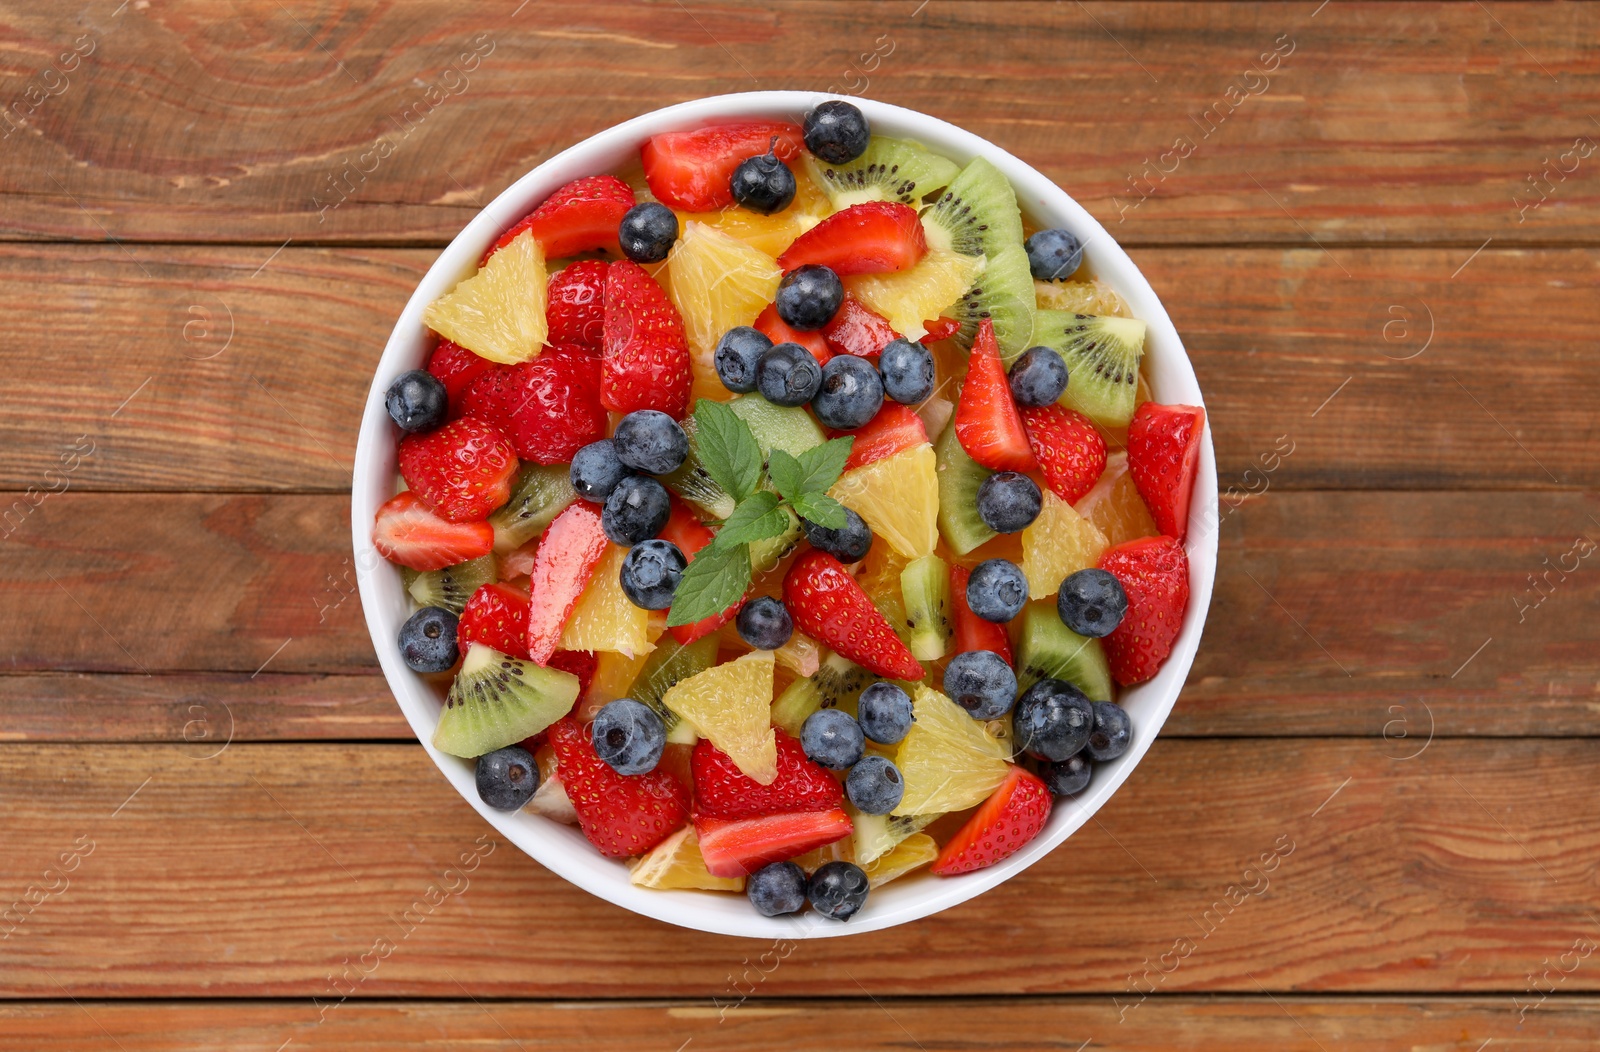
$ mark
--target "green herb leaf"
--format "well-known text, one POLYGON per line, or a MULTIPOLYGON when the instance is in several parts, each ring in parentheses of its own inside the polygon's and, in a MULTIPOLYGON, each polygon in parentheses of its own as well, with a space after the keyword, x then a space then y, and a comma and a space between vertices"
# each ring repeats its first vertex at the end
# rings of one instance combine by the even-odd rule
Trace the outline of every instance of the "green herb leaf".
POLYGON ((751 583, 751 568, 748 544, 736 544, 723 547, 714 544, 701 549, 687 567, 678 585, 667 619, 668 626, 690 625, 722 612, 742 598, 751 583))
POLYGON ((697 403, 694 414, 698 452, 702 463, 715 482, 733 497, 736 502, 742 502, 754 492, 759 484, 763 458, 759 447, 747 424, 724 403, 703 399, 697 403))
POLYGON ((817 525, 830 529, 839 529, 844 527, 847 521, 845 507, 833 498, 822 492, 811 491, 802 493, 792 502, 795 511, 803 518, 817 525))
POLYGON ((802 473, 798 485, 799 492, 824 493, 838 481, 853 446, 854 438, 848 436, 833 439, 803 452, 797 459, 802 473))
POLYGON ((787 510, 780 508, 777 494, 764 490, 756 492, 738 506, 720 528, 713 543, 721 547, 748 543, 778 536, 787 530, 790 520, 787 510))
POLYGON ((799 493, 803 492, 801 485, 805 472, 799 462, 785 450, 773 448, 769 455, 767 464, 768 478, 780 494, 786 499, 792 501, 799 493))

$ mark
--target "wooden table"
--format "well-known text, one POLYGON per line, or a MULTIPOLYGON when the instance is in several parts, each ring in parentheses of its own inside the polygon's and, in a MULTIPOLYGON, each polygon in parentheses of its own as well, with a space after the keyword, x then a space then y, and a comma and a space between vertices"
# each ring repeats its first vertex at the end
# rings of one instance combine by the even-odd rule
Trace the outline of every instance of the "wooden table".
POLYGON ((1600 156, 1600 12, 1588 5, 863 3, 693 4, 91 0, 0 6, 5 140, 0 160, 0 287, 10 333, 0 389, 0 632, 7 661, 0 679, 0 903, 0 1050, 657 1049, 1579 1050, 1600 1045, 1599 560, 1582 557, 1600 537, 1600 156), (1100 217, 1163 294, 1208 395, 1227 507, 1211 621, 1182 701, 1143 764, 1095 822, 1027 874, 960 908, 897 930, 792 949, 679 931, 608 906, 540 869, 469 814, 413 741, 378 672, 351 581, 347 496, 358 413, 391 321, 440 246, 509 181, 573 141, 660 104, 743 88, 834 88, 915 107, 975 130, 1044 170, 1100 217))

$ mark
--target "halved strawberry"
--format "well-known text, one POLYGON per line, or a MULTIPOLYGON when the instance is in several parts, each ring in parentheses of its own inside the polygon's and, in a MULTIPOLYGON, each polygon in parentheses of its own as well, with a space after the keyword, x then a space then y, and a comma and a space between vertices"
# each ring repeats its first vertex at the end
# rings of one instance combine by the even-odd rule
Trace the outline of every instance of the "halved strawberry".
POLYGON ((511 480, 519 465, 513 446, 496 428, 478 419, 464 417, 430 432, 406 435, 398 446, 399 471, 409 488, 447 521, 458 523, 481 521, 510 498, 511 480))
POLYGON ((966 598, 970 569, 955 565, 951 570, 951 590, 953 637, 952 655, 973 650, 989 650, 999 655, 1009 664, 1014 664, 1008 637, 1004 625, 979 618, 972 612, 966 598))
POLYGON ((836 354, 850 354, 862 357, 878 356, 888 343, 901 337, 886 319, 847 293, 834 315, 821 332, 830 350, 836 354))
POLYGON ((508 436, 512 433, 511 414, 521 400, 521 388, 513 367, 502 366, 481 373, 468 383, 463 393, 461 405, 463 416, 483 421, 508 436))
POLYGON ((549 346, 578 350, 596 356, 600 355, 603 345, 605 310, 605 291, 609 264, 602 261, 586 260, 573 263, 549 277, 547 317, 549 346))
POLYGON ((401 566, 420 571, 436 570, 488 554, 493 548, 494 530, 487 522, 451 523, 434 513, 418 494, 408 490, 390 499, 376 513, 373 532, 373 546, 384 558, 401 566))
POLYGON ((1020 413, 1029 443, 1050 489, 1066 503, 1075 503, 1092 489, 1104 471, 1107 459, 1107 448, 1103 437, 1088 418, 1057 403, 1039 407, 1021 407, 1020 413))
POLYGON ((842 794, 840 784, 828 771, 807 758, 800 742, 781 730, 776 730, 778 776, 771 784, 764 786, 743 773, 730 758, 707 739, 702 738, 693 749, 692 764, 696 813, 701 817, 719 819, 738 819, 783 813, 832 810, 841 806, 842 794))
POLYGON ((579 449, 606 436, 609 420, 602 402, 602 362, 583 354, 561 353, 548 349, 537 358, 514 367, 509 387, 507 432, 520 458, 542 464, 569 463, 579 449))
POLYGON ((956 320, 941 316, 923 323, 925 331, 921 341, 925 344, 929 344, 943 340, 955 335, 960 329, 961 323, 956 320))
POLYGON ((599 508, 581 499, 567 507, 546 529, 540 541, 530 576, 530 612, 528 624, 528 655, 537 664, 547 665, 557 646, 564 626, 606 549, 607 539, 602 529, 599 508))
POLYGON ((846 472, 929 442, 925 426, 920 418, 911 407, 886 400, 877 414, 865 425, 855 431, 835 432, 834 437, 853 437, 854 441, 844 468, 846 472))
POLYGON ((822 264, 841 276, 856 274, 893 272, 908 269, 921 259, 927 249, 924 231, 916 210, 898 202, 873 201, 850 206, 828 217, 796 239, 778 259, 779 266, 786 272, 808 264, 822 264))
POLYGON ((881 676, 912 681, 921 680, 926 672, 859 584, 845 570, 836 557, 815 548, 801 555, 791 566, 784 579, 784 601, 797 630, 829 646, 844 657, 881 676))
POLYGON ((1128 434, 1128 468, 1137 490, 1161 532, 1182 541, 1186 536, 1191 498, 1205 422, 1205 408, 1185 405, 1163 405, 1147 402, 1138 406, 1130 423, 1128 434))
POLYGON ((784 861, 839 840, 853 832, 852 822, 844 810, 835 809, 826 811, 801 812, 734 820, 696 817, 695 826, 701 853, 711 875, 729 877, 750 874, 773 862, 784 861))
POLYGON ((623 776, 597 757, 588 728, 569 715, 549 727, 548 740, 556 755, 560 780, 577 814, 582 833, 605 857, 624 858, 644 853, 684 825, 689 816, 687 788, 670 773, 659 769, 643 775, 623 776))
POLYGON ((1038 467, 1020 416, 1012 399, 1006 374, 998 356, 998 348, 991 321, 985 317, 980 325, 969 357, 968 372, 959 397, 954 419, 957 439, 968 455, 980 464, 995 471, 1029 471, 1038 467))
POLYGON ((804 331, 792 329, 778 316, 775 304, 769 304, 754 321, 753 327, 764 334, 776 344, 788 342, 799 344, 811 352, 820 365, 825 365, 834 355, 821 330, 804 331))
POLYGON ((632 188, 614 175, 582 177, 561 187, 536 209, 504 233, 483 257, 485 261, 525 230, 531 230, 535 239, 542 244, 546 260, 570 256, 579 252, 604 248, 619 256, 618 226, 623 216, 636 202, 632 188))
POLYGON ((526 592, 503 583, 491 583, 479 587, 467 601, 458 622, 458 647, 464 655, 471 643, 478 642, 508 656, 521 659, 527 659, 529 600, 526 592))
POLYGON ((470 384, 484 373, 505 368, 489 361, 449 340, 441 338, 427 363, 427 371, 442 383, 447 393, 450 417, 454 419, 464 412, 463 399, 470 384))
POLYGON ((950 876, 986 868, 1012 855, 1036 837, 1047 823, 1052 807, 1052 799, 1048 789, 1042 781, 1024 768, 1013 766, 1002 783, 954 835, 929 869, 939 876, 950 876))
POLYGON ((601 400, 607 409, 623 413, 653 408, 680 420, 687 412, 690 387, 690 357, 680 315, 660 285, 635 262, 620 261, 610 265, 606 279, 601 400))
POLYGON ((777 157, 789 162, 798 158, 803 142, 803 130, 793 123, 764 121, 711 126, 692 131, 664 133, 651 137, 640 150, 646 181, 655 197, 672 208, 695 212, 714 211, 734 204, 730 182, 734 169, 745 159, 767 153, 775 136, 777 157))
MULTIPOLYGON (((692 562, 696 553, 710 543, 715 535, 687 505, 672 496, 672 510, 667 523, 658 536, 677 545, 688 562, 692 562)), ((693 624, 673 626, 667 630, 679 644, 685 646, 718 630, 735 617, 743 602, 741 599, 720 613, 711 615, 693 624)))
POLYGON ((1120 625, 1102 640, 1113 678, 1124 686, 1153 678, 1169 655, 1181 628, 1189 597, 1188 560, 1182 544, 1170 536, 1137 539, 1108 549, 1102 556, 1098 567, 1112 574, 1123 587, 1129 607, 1120 625))

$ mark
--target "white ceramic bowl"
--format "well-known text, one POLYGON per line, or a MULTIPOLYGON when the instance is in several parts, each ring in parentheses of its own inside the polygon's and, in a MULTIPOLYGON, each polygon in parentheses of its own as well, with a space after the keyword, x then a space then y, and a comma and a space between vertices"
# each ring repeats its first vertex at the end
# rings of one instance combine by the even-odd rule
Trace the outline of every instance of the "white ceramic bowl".
MULTIPOLYGON (((1059 846, 1112 796, 1148 750, 1177 699, 1196 652, 1212 591, 1216 560, 1215 524, 1217 488, 1209 426, 1205 435, 1193 497, 1190 538, 1191 597, 1182 632, 1159 676, 1121 695, 1134 725, 1133 746, 1118 760, 1097 766, 1089 790, 1057 805, 1044 832, 1023 850, 991 868, 958 877, 911 876, 874 891, 860 914, 843 924, 808 914, 771 920, 755 913, 743 896, 709 892, 652 890, 631 885, 625 865, 601 857, 577 830, 529 812, 501 813, 484 806, 476 793, 471 762, 440 753, 430 745, 440 712, 441 691, 405 667, 395 641, 410 610, 400 571, 377 556, 369 539, 376 509, 396 491, 396 432, 385 411, 384 392, 400 373, 423 366, 432 341, 421 317, 426 306, 473 272, 485 249, 504 231, 562 185, 576 178, 615 170, 636 159, 639 146, 652 134, 744 119, 781 118, 799 122, 811 107, 831 96, 810 92, 774 91, 716 96, 660 109, 607 129, 549 159, 514 183, 472 220, 431 266, 406 306, 384 350, 367 399, 355 459, 351 517, 362 603, 383 673, 422 745, 463 799, 500 833, 542 865, 596 896, 638 913, 683 927, 746 937, 794 939, 859 934, 913 921, 967 900, 1017 874, 1059 846)), ((1039 227, 1067 227, 1084 239, 1090 269, 1119 293, 1148 328, 1145 373, 1156 401, 1203 405, 1200 389, 1182 343, 1155 293, 1132 261, 1094 218, 1065 192, 1021 160, 970 132, 921 113, 866 99, 855 99, 877 133, 912 138, 962 164, 982 154, 1009 178, 1025 215, 1039 227)))

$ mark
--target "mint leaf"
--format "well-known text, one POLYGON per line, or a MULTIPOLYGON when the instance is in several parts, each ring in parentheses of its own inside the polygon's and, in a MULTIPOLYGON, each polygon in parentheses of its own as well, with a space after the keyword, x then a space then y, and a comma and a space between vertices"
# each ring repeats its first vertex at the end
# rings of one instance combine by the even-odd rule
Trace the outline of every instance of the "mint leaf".
POLYGON ((786 510, 780 508, 778 496, 770 491, 762 490, 755 493, 739 505, 718 530, 714 543, 721 547, 747 543, 778 536, 787 530, 791 521, 786 510))
POLYGON ((798 492, 824 493, 836 483, 841 474, 853 446, 854 438, 847 436, 833 439, 803 452, 797 459, 801 473, 797 486, 798 492))
POLYGON ((751 569, 748 545, 738 544, 722 547, 714 544, 701 549, 687 567, 677 587, 667 620, 668 626, 690 625, 722 612, 742 598, 749 586, 751 569))
POLYGON ((773 448, 769 455, 767 464, 768 478, 780 494, 786 499, 791 501, 804 490, 801 484, 805 475, 805 471, 799 462, 785 450, 773 448))
POLYGON ((817 525, 830 529, 839 529, 845 527, 847 520, 844 506, 836 500, 822 492, 808 491, 800 494, 792 502, 795 511, 803 518, 817 525))
POLYGON ((759 484, 763 458, 759 447, 747 424, 724 403, 700 399, 693 414, 696 426, 697 449, 703 465, 714 481, 733 497, 736 502, 742 502, 754 492, 759 484))

